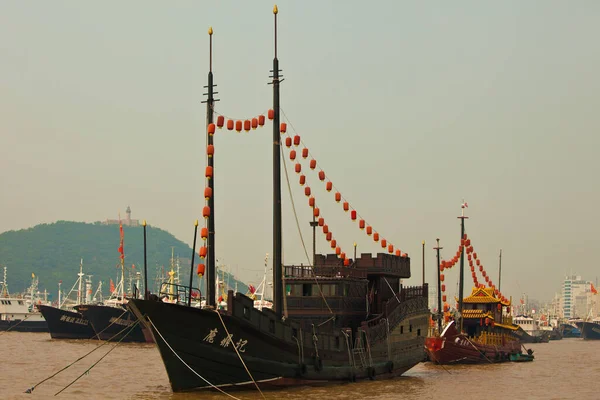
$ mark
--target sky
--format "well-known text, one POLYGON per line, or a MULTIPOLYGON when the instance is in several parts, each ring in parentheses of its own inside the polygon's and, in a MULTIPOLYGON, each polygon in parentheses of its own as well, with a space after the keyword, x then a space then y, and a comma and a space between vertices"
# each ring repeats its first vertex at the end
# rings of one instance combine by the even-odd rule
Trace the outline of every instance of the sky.
MULTIPOLYGON (((421 284, 421 241, 425 241, 426 281, 435 282, 435 239, 440 238, 443 258, 451 258, 459 244, 461 203, 468 201, 466 229, 489 275, 497 282, 499 252, 502 248, 502 291, 506 296, 551 299, 567 273, 596 281, 599 263, 593 258, 599 243, 600 198, 598 150, 600 146, 600 52, 598 48, 600 5, 597 1, 410 2, 406 1, 310 1, 279 1, 278 56, 285 80, 281 85, 281 106, 290 132, 300 134, 319 168, 374 230, 411 257, 413 277, 404 283, 421 284)), ((274 50, 272 2, 132 1, 85 2, 57 0, 50 2, 3 1, 0 10, 0 233, 64 219, 90 222, 123 216, 129 204, 133 218, 145 219, 191 245, 194 219, 201 219, 204 187, 206 107, 203 103, 209 63, 207 28, 213 27, 213 68, 217 94, 216 112, 237 119, 252 118, 272 108, 272 87, 268 85, 274 50)), ((272 127, 245 133, 218 131, 215 137, 215 208, 217 258, 245 282, 260 282, 266 253, 272 254, 272 127)), ((342 250, 350 254, 355 241, 358 253, 376 253, 382 248, 356 226, 310 170, 306 175, 320 209, 342 250)), ((291 206, 286 181, 283 177, 284 263, 307 263, 291 206)), ((290 161, 286 162, 302 235, 310 253, 312 213, 290 161)), ((449 295, 457 289, 456 267, 445 275, 449 295)), ((322 234, 317 235, 318 252, 330 250, 322 234)))

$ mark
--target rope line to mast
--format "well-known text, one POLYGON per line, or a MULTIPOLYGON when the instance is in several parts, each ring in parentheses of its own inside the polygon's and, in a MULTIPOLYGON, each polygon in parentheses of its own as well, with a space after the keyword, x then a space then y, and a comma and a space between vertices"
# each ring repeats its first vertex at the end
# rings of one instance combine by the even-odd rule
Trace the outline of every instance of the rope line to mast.
POLYGON ((212 388, 220 392, 229 397, 238 400, 242 400, 224 391, 220 388, 216 386, 199 374, 180 357, 165 339, 149 317, 147 317, 149 321, 162 340, 178 359, 192 372, 206 383, 212 388))
POLYGON ((74 380, 58 392, 53 395, 56 396, 65 390, 76 382, 82 377, 86 374, 89 374, 89 371, 99 363, 119 345, 123 339, 132 332, 135 327, 139 324, 140 320, 138 319, 135 323, 128 327, 129 331, 125 333, 122 338, 120 338, 118 342, 105 354, 98 360, 94 363, 74 380))
MULTIPOLYGON (((324 302, 330 313, 330 314, 334 314, 326 299, 324 295, 321 287, 314 272, 314 267, 308 253, 302 233, 299 222, 298 216, 296 210, 290 183, 289 176, 287 169, 287 165, 285 161, 283 163, 288 190, 290 197, 292 207, 298 231, 306 257, 307 258, 311 273, 319 290, 321 296, 324 302)), ((283 156, 283 148, 280 145, 281 152, 283 156)))
MULTIPOLYGON (((126 313, 127 313, 127 310, 124 310, 122 314, 121 314, 116 318, 108 325, 103 329, 90 338, 91 339, 98 338, 98 340, 101 340, 99 336, 101 334, 107 329, 111 326, 126 313)), ((114 336, 107 341, 113 340, 111 339, 115 337, 115 336, 114 336)), ((127 329, 127 327, 122 330, 121 331, 121 332, 126 329, 127 329)), ((80 313, 82 316, 84 315, 80 313)))
POLYGON ((227 337, 231 343, 233 348, 238 356, 240 360, 246 371, 252 380, 257 389, 261 395, 263 399, 266 399, 263 393, 260 389, 257 383, 254 379, 251 373, 247 367, 239 352, 237 348, 233 342, 232 337, 229 333, 223 320, 221 315, 218 310, 214 310, 217 314, 221 322, 223 327, 226 331, 227 337))
POLYGON ((114 338, 123 332, 131 326, 127 326, 113 336, 108 340, 101 344, 79 358, 58 371, 50 376, 44 379, 30 388, 25 391, 25 393, 31 393, 38 386, 59 374, 61 372, 65 370, 76 363, 102 347, 108 344, 114 338))

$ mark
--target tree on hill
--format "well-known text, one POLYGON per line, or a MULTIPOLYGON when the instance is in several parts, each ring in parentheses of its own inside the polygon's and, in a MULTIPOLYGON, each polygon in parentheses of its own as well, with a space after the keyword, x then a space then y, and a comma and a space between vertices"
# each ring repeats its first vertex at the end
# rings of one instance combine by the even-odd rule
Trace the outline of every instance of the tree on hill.
MULTIPOLYGON (((94 291, 99 281, 103 282, 104 296, 108 294, 110 278, 115 282, 120 273, 120 262, 118 250, 120 238, 118 225, 105 225, 98 222, 93 224, 67 221, 59 221, 51 224, 41 224, 34 227, 17 231, 10 231, 0 234, 0 266, 7 267, 7 279, 11 293, 23 291, 30 285, 32 272, 39 278, 39 288, 43 293, 44 289, 56 297, 59 281, 63 281, 62 291, 68 290, 78 277, 80 260, 83 259, 83 273, 92 276, 94 291)), ((170 269, 172 252, 179 259, 181 284, 185 285, 189 284, 189 277, 192 249, 165 230, 155 227, 147 226, 147 250, 148 284, 151 291, 155 292, 157 286, 156 279, 157 271, 170 269)), ((126 274, 126 279, 131 271, 143 272, 143 226, 132 227, 124 226, 124 247, 126 274)), ((248 288, 243 282, 238 282, 238 291, 245 293, 248 288)), ((194 287, 198 287, 198 280, 194 269, 194 287)), ((230 277, 231 286, 235 286, 236 278, 230 277)), ((196 254, 195 265, 200 261, 196 254)), ((203 281, 199 288, 204 289, 203 281)))

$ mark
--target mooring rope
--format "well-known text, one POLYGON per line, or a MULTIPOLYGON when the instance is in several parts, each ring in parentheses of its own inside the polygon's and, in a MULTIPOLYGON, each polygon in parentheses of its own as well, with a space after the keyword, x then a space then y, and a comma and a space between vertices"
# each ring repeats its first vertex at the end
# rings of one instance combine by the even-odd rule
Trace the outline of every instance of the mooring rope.
MULTIPOLYGON (((101 340, 99 336, 101 334, 107 329, 111 326, 126 313, 129 311, 125 309, 122 314, 121 314, 116 318, 108 325, 103 329, 90 338, 91 339, 98 338, 98 340, 101 340)), ((110 339, 109 339, 110 341, 113 337, 114 339, 114 336, 110 339)), ((84 315, 80 313, 82 316, 84 315)), ((124 330, 123 328, 122 332, 124 330)), ((93 329, 93 324, 92 327, 93 329)))
POLYGON ((266 399, 264 395, 260 389, 246 365, 232 339, 228 331, 220 314, 218 310, 214 310, 217 314, 218 315, 224 329, 225 329, 227 336, 228 340, 230 340, 233 347, 240 360, 246 371, 252 380, 263 399, 266 399))
POLYGON ((76 382, 82 377, 87 374, 89 374, 89 371, 94 367, 116 348, 127 335, 131 333, 137 324, 141 321, 139 319, 129 327, 129 331, 124 334, 122 338, 119 339, 115 345, 105 354, 98 360, 94 363, 74 380, 66 386, 53 395, 56 396, 68 388, 76 382))
POLYGON ((242 400, 224 391, 220 388, 216 386, 199 374, 180 357, 165 339, 149 317, 147 317, 152 326, 159 336, 167 346, 180 361, 192 372, 206 383, 212 388, 220 392, 229 397, 238 400, 242 400))
POLYGON ((1 333, 0 332, 0 336, 8 332, 15 327, 19 325, 26 320, 32 315, 30 314, 31 315, 27 315, 24 319, 20 321, 16 324, 11 326, 5 331, 1 333))
POLYGON ((76 363, 102 347, 110 343, 111 340, 123 332, 131 326, 127 326, 117 333, 107 341, 100 345, 95 347, 95 348, 79 358, 66 366, 52 375, 44 379, 25 391, 25 393, 32 393, 35 388, 45 382, 54 377, 60 373, 76 363))

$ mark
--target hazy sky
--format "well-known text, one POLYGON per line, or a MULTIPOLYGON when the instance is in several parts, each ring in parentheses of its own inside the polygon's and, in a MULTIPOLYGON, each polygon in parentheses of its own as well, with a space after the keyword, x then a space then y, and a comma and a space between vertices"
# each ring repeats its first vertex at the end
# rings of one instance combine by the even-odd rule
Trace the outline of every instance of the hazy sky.
MULTIPOLYGON (((573 272, 593 281, 599 274, 596 253, 600 239, 599 185, 600 69, 600 1, 492 1, 449 2, 279 1, 279 60, 285 79, 281 88, 282 108, 328 176, 363 217, 386 239, 412 256, 413 284, 421 280, 421 241, 425 239, 428 281, 435 275, 433 243, 438 236, 449 258, 458 247, 461 199, 469 201, 467 230, 486 268, 497 282, 498 251, 503 248, 503 293, 517 297, 523 292, 541 300, 551 298, 566 273, 573 272)), ((254 117, 272 106, 272 88, 268 85, 273 56, 272 2, 142 1, 57 1, 2 1, 0 12, 0 233, 58 220, 92 221, 114 218, 130 204, 134 218, 145 219, 191 244, 194 224, 204 206, 205 122, 204 87, 208 70, 208 26, 214 27, 214 70, 218 93, 217 112, 236 118, 254 117)), ((264 255, 272 252, 271 126, 265 129, 240 134, 224 131, 216 135, 217 256, 246 281, 262 275, 264 255)), ((381 248, 356 227, 313 174, 306 174, 322 212, 343 250, 350 254, 355 240, 360 252, 377 252, 381 248)), ((284 182, 284 262, 306 262, 290 208, 289 196, 284 182)), ((305 238, 309 244, 311 211, 292 171, 291 182, 305 238)), ((457 272, 448 273, 449 294, 455 291, 457 272)), ((319 249, 329 250, 322 234, 317 236, 319 249)))

